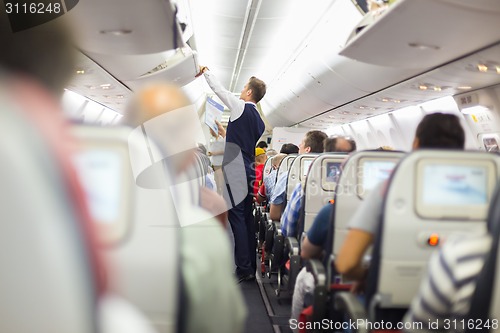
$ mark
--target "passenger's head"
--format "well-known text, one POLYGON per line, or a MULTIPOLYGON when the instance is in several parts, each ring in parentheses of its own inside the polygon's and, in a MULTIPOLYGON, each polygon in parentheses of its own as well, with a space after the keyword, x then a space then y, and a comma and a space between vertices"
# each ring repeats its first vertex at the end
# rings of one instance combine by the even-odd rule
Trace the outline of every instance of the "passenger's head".
POLYGON ((311 131, 307 132, 299 146, 299 154, 310 153, 323 153, 323 143, 327 136, 324 132, 316 130, 311 131))
POLYGON ((458 117, 452 114, 435 113, 426 115, 419 124, 416 130, 415 138, 413 144, 413 149, 424 148, 460 149, 464 149, 465 139, 465 134, 458 117))
POLYGON ((194 152, 197 147, 195 139, 201 130, 199 120, 195 111, 190 105, 191 104, 189 100, 179 87, 164 83, 156 83, 140 89, 131 100, 124 118, 124 123, 133 127, 136 127, 144 124, 147 135, 152 137, 155 142, 168 158, 170 164, 176 173, 180 173, 186 169, 194 160, 194 152))
POLYGON ((266 93, 266 84, 261 80, 253 76, 252 76, 242 90, 240 95, 240 99, 257 103, 263 98, 266 93))
POLYGON ((278 154, 278 152, 276 150, 272 149, 267 149, 266 152, 266 154, 268 158, 271 157, 272 157, 278 154))
POLYGON ((356 144, 354 140, 353 139, 341 136, 333 136, 325 139, 323 144, 324 148, 324 152, 344 152, 348 153, 352 152, 356 150, 356 144))
POLYGON ((129 103, 128 108, 124 117, 124 122, 132 127, 136 127, 156 117, 185 107, 191 104, 188 98, 179 87, 165 83, 156 83, 143 88, 138 91, 129 103))
POLYGON ((267 157, 265 150, 261 148, 255 148, 255 162, 258 164, 262 164, 266 161, 267 157))
POLYGON ((287 144, 283 144, 280 150, 280 153, 287 154, 297 154, 299 151, 299 147, 294 144, 290 143, 285 143, 287 144))
POLYGON ((271 162, 274 169, 278 169, 279 166, 281 162, 287 155, 288 154, 280 153, 273 157, 271 162))
POLYGON ((261 148, 265 150, 267 150, 268 146, 268 144, 264 141, 259 141, 256 146, 256 148, 261 148))
MULTIPOLYGON (((73 74, 75 63, 76 51, 72 44, 72 38, 68 27, 58 22, 53 21, 25 30, 14 33, 7 29, 0 29, 0 45, 2 45, 2 50, 0 53, 0 68, 4 69, 11 73, 28 77, 37 81, 46 88, 55 94, 59 95, 63 93, 63 89, 73 74)), ((28 14, 24 19, 29 20, 28 14)), ((34 18, 38 15, 30 15, 34 18)))

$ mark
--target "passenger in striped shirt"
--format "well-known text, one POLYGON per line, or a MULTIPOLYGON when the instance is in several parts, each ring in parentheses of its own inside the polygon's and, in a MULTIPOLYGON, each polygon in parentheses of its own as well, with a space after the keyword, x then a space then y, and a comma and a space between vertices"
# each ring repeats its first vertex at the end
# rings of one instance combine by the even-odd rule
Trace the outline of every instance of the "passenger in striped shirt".
MULTIPOLYGON (((404 319, 405 322, 422 323, 423 331, 436 331, 436 329, 444 329, 447 323, 451 331, 463 331, 467 326, 466 321, 462 327, 461 319, 466 319, 470 306, 470 301, 476 287, 476 278, 484 266, 485 258, 491 247, 492 240, 489 234, 465 236, 448 241, 442 248, 431 257, 428 268, 428 274, 423 280, 418 294, 413 301, 409 310, 404 319), (431 323, 436 326, 429 327, 431 323)), ((416 332, 416 330, 407 330, 407 332, 416 332)), ((413 324, 407 326, 419 327, 413 324)))

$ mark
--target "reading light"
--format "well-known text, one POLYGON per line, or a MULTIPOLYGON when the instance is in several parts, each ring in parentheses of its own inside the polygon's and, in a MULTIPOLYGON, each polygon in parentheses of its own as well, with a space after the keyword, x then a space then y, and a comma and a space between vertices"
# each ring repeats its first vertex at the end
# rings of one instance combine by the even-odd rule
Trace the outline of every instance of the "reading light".
POLYGON ((440 238, 438 234, 434 233, 430 235, 427 242, 429 246, 437 246, 439 244, 440 238))
POLYGON ((109 29, 107 30, 100 30, 100 33, 103 34, 107 34, 117 36, 121 36, 126 35, 132 33, 132 30, 126 29, 109 29))
POLYGON ((458 86, 457 89, 462 90, 468 90, 473 88, 470 86, 458 86))
POLYGON ((409 43, 408 45, 413 48, 416 48, 420 50, 438 50, 441 48, 439 47, 434 45, 430 45, 418 43, 409 43))
POLYGON ((442 88, 438 86, 435 86, 433 87, 434 91, 439 91, 437 92, 442 91, 442 88))
POLYGON ((76 74, 85 74, 85 70, 81 69, 82 70, 76 70, 76 74))
POLYGON ((429 88, 425 85, 421 84, 418 88, 421 90, 426 90, 429 88))
POLYGON ((100 88, 104 90, 108 90, 111 89, 111 84, 102 84, 101 83, 100 88))
POLYGON ((485 73, 488 72, 488 66, 484 64, 478 64, 477 67, 477 69, 481 72, 485 73))

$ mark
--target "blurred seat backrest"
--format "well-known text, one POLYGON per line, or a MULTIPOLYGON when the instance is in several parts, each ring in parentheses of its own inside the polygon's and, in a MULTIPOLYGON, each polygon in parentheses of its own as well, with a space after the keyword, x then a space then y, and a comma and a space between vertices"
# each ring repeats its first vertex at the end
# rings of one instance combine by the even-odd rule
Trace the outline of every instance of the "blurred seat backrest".
POLYGON ((0 293, 0 332, 33 333, 72 332, 79 333, 97 332, 98 322, 96 309, 99 295, 98 287, 94 275, 96 269, 91 260, 81 216, 75 202, 71 186, 67 183, 69 174, 59 162, 60 157, 39 130, 35 122, 5 99, 0 95, 0 129, 4 138, 0 143, 0 176, 2 185, 0 191, 0 209, 2 216, 0 227, 0 268, 1 272, 0 293))
MULTIPOLYGON (((161 157, 165 155, 138 129, 133 130, 125 127, 112 128, 75 126, 74 132, 81 142, 81 149, 75 160, 90 199, 95 221, 101 231, 101 241, 106 254, 114 264, 113 279, 116 291, 135 305, 143 312, 158 331, 163 333, 176 332, 180 292, 180 264, 179 260, 180 242, 178 213, 189 204, 175 205, 185 199, 189 203, 192 197, 186 199, 186 194, 196 194, 199 187, 199 180, 195 178, 183 180, 176 178, 178 182, 174 184, 172 180, 171 171, 161 157)), ((192 173, 199 165, 195 164, 192 173)))
POLYGON ((444 243, 452 234, 464 234, 485 233, 487 214, 493 191, 500 175, 500 157, 490 153, 443 150, 419 150, 410 154, 399 163, 389 181, 384 200, 384 207, 379 230, 374 246, 367 288, 367 303, 370 307, 372 315, 386 309, 407 308, 418 290, 422 277, 426 271, 428 259, 437 246, 444 243))

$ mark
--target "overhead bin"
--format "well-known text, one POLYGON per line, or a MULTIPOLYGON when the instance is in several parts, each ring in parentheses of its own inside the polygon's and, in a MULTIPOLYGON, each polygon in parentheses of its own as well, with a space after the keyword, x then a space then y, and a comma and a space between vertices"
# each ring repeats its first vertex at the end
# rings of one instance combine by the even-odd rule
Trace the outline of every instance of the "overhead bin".
POLYGON ((78 47, 87 52, 106 54, 137 55, 158 53, 184 46, 181 28, 177 21, 174 8, 169 0, 159 1, 113 0, 86 0, 80 2, 73 10, 65 15, 69 24, 74 27, 75 32, 77 32, 78 47))
POLYGON ((477 0, 473 1, 461 0, 399 0, 370 25, 363 29, 349 41, 340 54, 362 62, 390 67, 409 68, 432 68, 443 64, 500 41, 500 29, 499 24, 500 6, 497 0, 477 0))
POLYGON ((155 80, 174 83, 182 86, 192 81, 198 70, 197 54, 186 44, 185 38, 189 35, 184 34, 176 16, 176 10, 170 1, 109 0, 104 2, 99 0, 87 0, 81 2, 73 11, 67 14, 68 23, 78 32, 77 45, 81 51, 114 77, 131 88, 136 88, 141 84, 155 80))
POLYGON ((196 52, 187 47, 176 50, 176 53, 149 71, 141 75, 134 80, 126 80, 125 83, 132 88, 136 88, 144 83, 158 81, 162 81, 174 83, 180 86, 184 86, 194 80, 195 76, 199 71, 199 66, 196 52))

